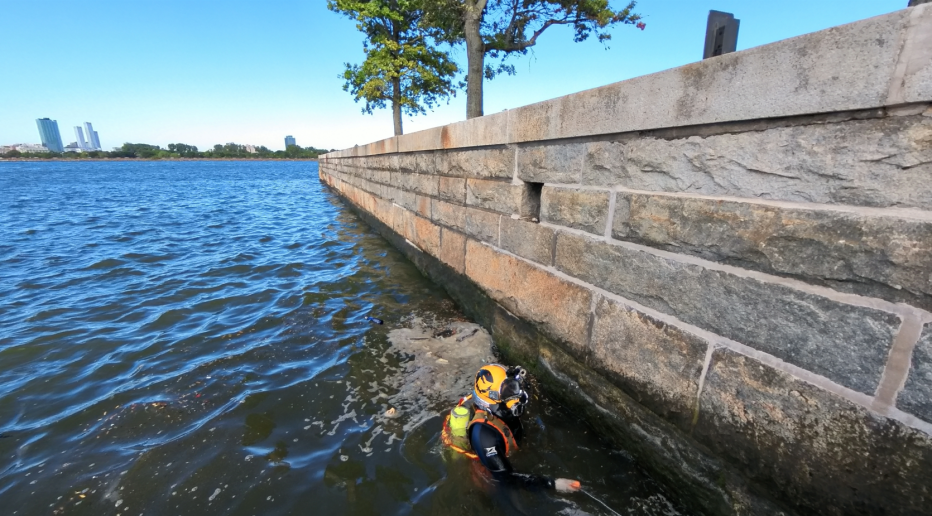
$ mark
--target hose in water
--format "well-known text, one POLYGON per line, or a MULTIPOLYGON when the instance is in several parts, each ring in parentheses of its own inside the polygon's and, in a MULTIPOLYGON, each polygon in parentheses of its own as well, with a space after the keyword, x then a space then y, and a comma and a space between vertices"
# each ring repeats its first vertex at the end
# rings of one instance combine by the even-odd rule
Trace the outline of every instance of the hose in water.
POLYGON ((621 516, 620 514, 615 511, 601 500, 597 498, 593 495, 587 491, 583 489, 579 490, 584 493, 597 502, 607 509, 608 511, 617 516, 621 516))

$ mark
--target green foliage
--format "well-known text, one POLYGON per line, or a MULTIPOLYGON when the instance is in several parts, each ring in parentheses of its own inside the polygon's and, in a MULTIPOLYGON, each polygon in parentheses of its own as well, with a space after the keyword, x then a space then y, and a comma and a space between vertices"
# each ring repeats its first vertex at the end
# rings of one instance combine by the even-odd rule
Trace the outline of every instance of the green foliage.
POLYGON ((423 15, 422 4, 425 0, 328 0, 327 8, 355 20, 357 28, 367 37, 364 46, 365 58, 361 65, 346 63, 342 77, 345 81, 343 89, 353 94, 356 101, 365 101, 362 112, 370 114, 391 104, 395 115, 396 134, 401 134, 400 116, 402 112, 409 115, 422 114, 444 100, 454 95, 458 85, 453 82, 459 69, 446 52, 440 51, 431 31, 420 23, 423 15))
POLYGON ((515 68, 504 61, 512 54, 524 54, 537 43, 538 39, 548 28, 560 25, 572 27, 574 42, 582 42, 594 34, 600 42, 607 43, 611 39, 610 28, 618 24, 629 24, 643 30, 645 26, 640 15, 633 12, 636 2, 630 1, 624 8, 614 9, 609 0, 423 0, 425 11, 423 23, 433 28, 435 36, 450 44, 466 43, 468 66, 467 117, 481 116, 482 79, 491 79, 500 73, 515 74, 515 68), (487 56, 499 61, 491 65, 484 62, 487 56))
POLYGON ((159 146, 146 144, 142 144, 124 143, 119 152, 125 157, 134 157, 148 159, 159 157, 159 153, 163 150, 159 146))
POLYGON ((168 145, 168 151, 171 153, 176 154, 182 157, 196 157, 199 155, 197 146, 188 145, 180 143, 172 143, 168 145))

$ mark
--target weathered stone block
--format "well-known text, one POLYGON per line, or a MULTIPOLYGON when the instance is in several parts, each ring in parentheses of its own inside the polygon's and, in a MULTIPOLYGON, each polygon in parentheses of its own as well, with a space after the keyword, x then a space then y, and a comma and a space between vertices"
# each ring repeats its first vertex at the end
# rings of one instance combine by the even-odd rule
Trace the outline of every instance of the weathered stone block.
POLYGON ((392 202, 398 202, 401 196, 401 190, 388 185, 382 185, 381 190, 380 196, 392 202))
POLYGON ((414 237, 412 240, 420 249, 435 257, 439 256, 441 245, 440 227, 434 224, 428 219, 411 214, 411 218, 413 222, 413 229, 414 237))
POLYGON ((589 314, 592 293, 586 289, 558 278, 552 274, 472 240, 467 240, 466 274, 494 299, 510 311, 538 325, 551 335, 578 349, 585 348, 588 336, 589 314))
POLYGON ((697 400, 698 384, 709 342, 671 326, 608 298, 598 296, 597 301, 588 364, 610 379, 631 397, 655 413, 686 431, 690 429, 697 400))
POLYGON ((411 183, 413 190, 418 193, 434 197, 438 195, 438 186, 439 180, 437 176, 421 174, 415 174, 411 183))
POLYGON ((415 154, 415 163, 416 171, 421 174, 434 175, 439 174, 441 169, 440 164, 440 153, 436 152, 424 152, 415 154))
POLYGON ((423 217, 430 219, 432 218, 431 213, 432 199, 428 197, 418 195, 416 197, 417 213, 423 217))
POLYGON ((413 173, 405 172, 393 172, 391 175, 391 185, 394 187, 405 191, 412 192, 416 191, 417 175, 413 173))
POLYGON ((614 185, 619 182, 618 171, 625 169, 625 143, 611 141, 598 141, 585 144, 582 160, 580 182, 585 185, 614 185))
POLYGON ((740 133, 670 140, 642 138, 623 143, 602 142, 589 145, 583 175, 585 185, 618 185, 637 190, 692 193, 794 201, 883 207, 894 206, 932 208, 932 137, 932 118, 914 115, 778 128, 740 133))
POLYGON ((503 217, 501 221, 501 238, 500 247, 519 256, 547 266, 552 265, 552 256, 555 233, 553 229, 539 224, 522 220, 516 220, 509 217, 503 217))
POLYGON ((459 273, 465 273, 466 236, 460 233, 446 228, 441 228, 441 245, 439 259, 459 273))
MULTIPOLYGON (((710 453, 673 425, 650 411, 588 367, 542 336, 530 335, 524 338, 534 342, 521 348, 539 348, 539 359, 529 365, 548 393, 584 420, 591 421, 615 448, 630 452, 641 466, 650 471, 655 478, 662 479, 665 485, 677 498, 700 514, 746 516, 750 515, 788 516, 792 513, 768 500, 759 489, 724 461, 710 453)), ((498 331, 509 323, 504 317, 496 317, 493 328, 496 343, 500 343, 498 331)), ((510 336, 527 330, 517 329, 507 332, 510 336)), ((500 349, 512 349, 500 344, 500 349)))
POLYGON ((782 285, 763 282, 621 246, 607 243, 578 235, 561 232, 557 234, 556 267, 564 272, 624 297, 736 341, 743 343, 826 377, 849 388, 872 395, 878 385, 893 338, 902 322, 896 315, 869 308, 849 305, 782 285))
POLYGON ((775 490, 801 513, 830 515, 869 514, 927 514, 932 507, 932 485, 927 480, 932 474, 932 442, 929 435, 880 416, 817 387, 728 349, 718 349, 714 353, 701 396, 699 418, 692 435, 737 467, 752 480, 775 490))
POLYGON ((418 207, 417 200, 417 195, 413 191, 401 190, 396 190, 395 201, 398 204, 411 211, 416 211, 418 207))
POLYGON ((476 178, 503 178, 512 179, 514 172, 514 150, 503 149, 483 149, 445 152, 441 159, 441 171, 443 175, 459 177, 476 178))
POLYGON ((465 220, 466 208, 462 206, 455 205, 434 199, 433 198, 431 211, 432 215, 432 220, 437 223, 448 227, 462 231, 466 231, 466 224, 465 220))
POLYGON ((466 179, 442 176, 439 179, 438 190, 438 194, 441 199, 460 204, 465 204, 466 200, 466 179))
MULTIPOLYGON (((401 174, 412 174, 416 172, 416 154, 405 153, 396 155, 397 166, 394 170, 401 174)), ((376 168, 382 168, 381 166, 376 168)))
POLYGON ((519 212, 519 206, 523 186, 512 185, 508 182, 476 179, 467 179, 466 186, 466 205, 487 209, 508 215, 519 212))
POLYGON ((466 208, 465 213, 465 230, 466 234, 482 241, 498 245, 500 221, 503 215, 472 208, 466 208))
POLYGON ((561 188, 545 186, 542 193, 541 204, 541 220, 550 223, 577 229, 598 235, 603 235, 608 221, 610 192, 604 191, 567 188, 561 188))
POLYGON ((927 323, 924 328, 913 352, 909 374, 903 389, 899 394, 896 403, 897 407, 905 411, 909 412, 926 421, 932 423, 932 323, 927 323))
POLYGON ((612 233, 614 237, 677 252, 684 252, 707 259, 767 272, 798 277, 805 280, 829 284, 839 290, 888 299, 893 302, 906 301, 928 309, 932 308, 932 217, 927 220, 905 218, 903 213, 885 216, 874 213, 847 212, 707 199, 618 192, 612 233))
POLYGON ((400 235, 405 236, 406 232, 405 222, 406 223, 405 214, 407 210, 396 204, 392 204, 391 226, 393 231, 400 235))
POLYGON ((537 145, 518 148, 517 157, 518 178, 526 182, 545 183, 576 184, 580 182, 580 175, 585 148, 585 144, 560 144, 556 145, 537 145))

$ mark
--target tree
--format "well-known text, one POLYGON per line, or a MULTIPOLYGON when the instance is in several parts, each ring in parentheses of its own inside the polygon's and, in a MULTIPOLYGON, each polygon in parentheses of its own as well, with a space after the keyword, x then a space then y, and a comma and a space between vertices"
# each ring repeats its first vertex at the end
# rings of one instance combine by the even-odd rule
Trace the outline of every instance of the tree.
POLYGON ((199 155, 198 150, 196 146, 189 145, 181 143, 169 143, 168 146, 168 151, 171 153, 175 153, 182 157, 196 157, 199 155))
POLYGON ((621 10, 611 8, 609 0, 424 0, 428 8, 424 20, 442 34, 447 42, 465 41, 467 53, 467 118, 483 116, 483 81, 503 72, 513 75, 514 67, 503 62, 509 55, 515 53, 525 54, 548 28, 559 25, 571 26, 574 31, 574 42, 585 41, 593 32, 603 44, 612 38, 607 29, 616 24, 632 24, 643 30, 645 26, 640 15, 631 12, 637 2, 632 1, 621 10), (486 56, 501 60, 496 67, 488 66, 485 61, 486 56))
POLYGON ((328 0, 327 8, 357 21, 357 27, 366 37, 364 44, 365 59, 361 65, 347 63, 342 78, 346 81, 342 89, 352 92, 356 101, 365 100, 363 112, 369 114, 391 102, 395 135, 403 134, 402 113, 410 115, 427 113, 425 108, 433 108, 437 103, 454 95, 457 85, 452 81, 459 69, 446 53, 438 49, 433 32, 421 24, 423 13, 421 5, 425 0, 328 0))

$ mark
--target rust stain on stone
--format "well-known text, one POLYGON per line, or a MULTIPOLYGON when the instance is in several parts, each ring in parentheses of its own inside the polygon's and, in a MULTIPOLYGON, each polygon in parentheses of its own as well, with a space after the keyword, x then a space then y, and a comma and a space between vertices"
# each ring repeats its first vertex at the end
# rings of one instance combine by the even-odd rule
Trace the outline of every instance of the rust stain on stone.
POLYGON ((444 149, 453 148, 452 137, 450 134, 448 126, 443 126, 441 129, 441 147, 444 149))

